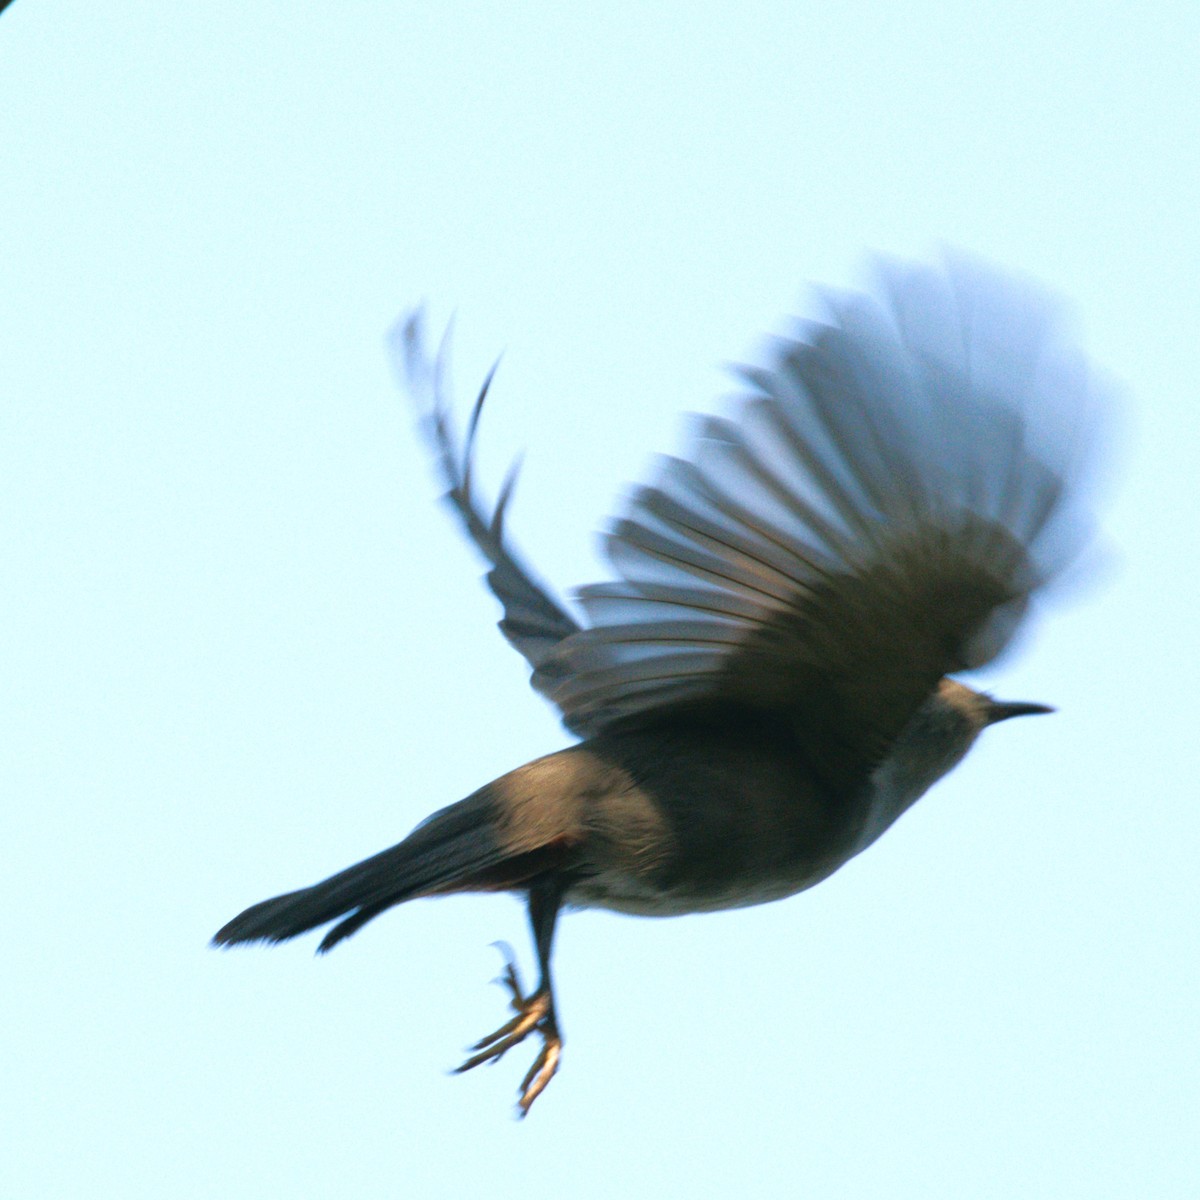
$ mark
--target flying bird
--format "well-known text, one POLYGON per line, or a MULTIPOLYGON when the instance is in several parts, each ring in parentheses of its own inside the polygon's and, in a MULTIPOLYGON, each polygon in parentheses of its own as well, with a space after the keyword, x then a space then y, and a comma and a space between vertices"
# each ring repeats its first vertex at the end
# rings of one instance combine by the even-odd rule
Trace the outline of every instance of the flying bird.
POLYGON ((308 887, 253 905, 221 928, 214 943, 279 942, 335 921, 318 948, 325 952, 391 907, 417 897, 506 890, 526 898, 541 978, 526 992, 510 957, 504 974, 514 1015, 475 1046, 460 1071, 495 1060, 533 1034, 541 1046, 518 1092, 523 1116, 559 1068, 563 1043, 550 964, 556 921, 565 907, 595 907, 651 917, 706 912, 779 900, 817 884, 872 843, 998 721, 1053 711, 1043 704, 998 700, 951 677, 989 664, 1009 645, 1035 597, 1082 549, 1087 523, 1073 485, 1084 462, 1095 395, 1084 360, 1060 338, 1054 307, 1036 289, 976 264, 949 259, 935 268, 879 262, 874 295, 822 293, 823 316, 772 342, 765 365, 737 369, 746 390, 730 415, 698 418, 686 456, 661 458, 651 482, 630 494, 602 542, 615 578, 578 589, 573 608, 555 598, 513 550, 504 527, 515 471, 491 507, 479 496, 472 467, 478 423, 491 375, 478 395, 461 448, 443 386, 442 355, 430 357, 419 312, 403 325, 399 350, 454 511, 490 567, 486 582, 504 610, 499 628, 532 668, 532 686, 555 706, 578 743, 518 767, 430 816, 399 844, 308 887))

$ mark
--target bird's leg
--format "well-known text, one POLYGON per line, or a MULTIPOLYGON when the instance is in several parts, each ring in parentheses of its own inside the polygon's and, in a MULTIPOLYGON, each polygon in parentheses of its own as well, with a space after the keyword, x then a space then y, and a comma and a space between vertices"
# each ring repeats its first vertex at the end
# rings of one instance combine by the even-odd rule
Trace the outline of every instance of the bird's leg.
POLYGON ((511 1006, 517 1015, 472 1047, 475 1052, 455 1072, 465 1072, 485 1062, 496 1062, 510 1049, 536 1030, 543 1040, 543 1047, 520 1086, 519 1109, 523 1118, 557 1071, 562 1045, 554 1004, 550 964, 553 937, 564 888, 559 880, 550 878, 536 882, 529 890, 529 913, 539 962, 540 978, 538 988, 527 996, 523 992, 512 955, 508 954, 504 974, 500 981, 511 993, 511 1006))
POLYGON ((550 960, 557 917, 565 888, 562 879, 553 876, 531 888, 529 896, 529 912, 539 965, 540 979, 534 997, 544 996, 545 1012, 537 1026, 544 1046, 520 1085, 519 1106, 522 1118, 526 1115, 534 1101, 546 1087, 557 1071, 562 1049, 562 1037, 558 1025, 554 1000, 550 960))

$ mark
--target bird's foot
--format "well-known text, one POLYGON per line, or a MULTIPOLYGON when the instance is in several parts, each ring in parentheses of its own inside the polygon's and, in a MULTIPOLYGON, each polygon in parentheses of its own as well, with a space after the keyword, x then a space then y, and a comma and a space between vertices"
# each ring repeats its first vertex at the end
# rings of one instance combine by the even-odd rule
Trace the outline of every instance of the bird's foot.
POLYGON ((557 1071, 562 1049, 562 1039, 557 1027, 550 988, 544 985, 528 996, 523 993, 514 962, 509 956, 502 976, 497 981, 511 993, 511 1006, 516 1015, 495 1031, 472 1046, 473 1053, 454 1073, 461 1073, 487 1062, 497 1062, 509 1050, 536 1030, 543 1040, 543 1047, 521 1084, 518 1105, 523 1118, 557 1071))

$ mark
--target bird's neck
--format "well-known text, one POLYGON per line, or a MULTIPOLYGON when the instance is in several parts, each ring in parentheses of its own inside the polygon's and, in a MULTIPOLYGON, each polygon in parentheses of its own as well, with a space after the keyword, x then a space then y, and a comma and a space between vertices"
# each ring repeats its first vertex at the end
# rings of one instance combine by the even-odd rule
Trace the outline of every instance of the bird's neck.
POLYGON ((860 851, 875 840, 939 779, 962 760, 978 733, 978 725, 963 706, 935 691, 920 707, 885 758, 870 776, 866 821, 855 852, 860 851))

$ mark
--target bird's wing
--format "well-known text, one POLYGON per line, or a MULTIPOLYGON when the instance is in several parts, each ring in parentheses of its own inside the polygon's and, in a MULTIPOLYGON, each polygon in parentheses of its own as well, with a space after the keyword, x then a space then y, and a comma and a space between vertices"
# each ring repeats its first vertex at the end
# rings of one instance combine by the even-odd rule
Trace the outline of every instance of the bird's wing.
POLYGON ((688 459, 664 458, 653 483, 635 491, 604 542, 618 579, 579 590, 589 626, 566 634, 568 618, 555 608, 532 682, 559 707, 569 728, 589 736, 679 705, 729 700, 790 718, 813 762, 832 782, 853 783, 869 773, 943 674, 988 663, 1007 645, 1033 594, 1079 547, 1069 490, 1091 407, 1083 360, 1058 344, 1049 304, 1025 286, 959 262, 941 270, 882 266, 880 297, 825 297, 829 319, 777 344, 769 367, 739 372, 754 388, 731 419, 699 418, 688 459))
POLYGON ((473 485, 473 451, 478 422, 492 377, 486 377, 469 419, 464 445, 460 452, 443 386, 444 352, 432 358, 426 353, 422 313, 417 310, 395 328, 393 342, 396 360, 407 386, 421 408, 422 424, 447 490, 446 497, 472 541, 491 565, 485 580, 504 609, 499 628, 538 674, 541 690, 558 682, 558 668, 550 656, 563 639, 579 631, 580 625, 554 598, 512 551, 504 535, 504 516, 517 477, 516 463, 503 483, 496 506, 489 512, 473 485))

